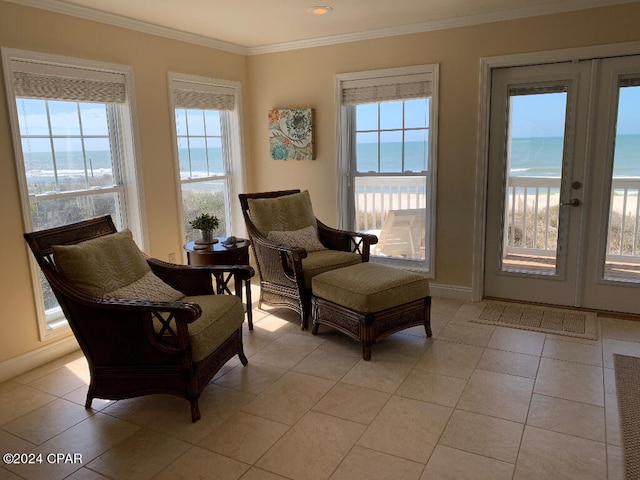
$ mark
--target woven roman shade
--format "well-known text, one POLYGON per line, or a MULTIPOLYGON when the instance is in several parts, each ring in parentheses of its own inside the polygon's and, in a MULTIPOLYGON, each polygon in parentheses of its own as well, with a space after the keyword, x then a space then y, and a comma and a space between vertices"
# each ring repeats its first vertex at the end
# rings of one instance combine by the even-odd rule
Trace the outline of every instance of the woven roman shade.
POLYGON ((13 84, 16 97, 100 103, 122 103, 126 102, 125 79, 124 74, 56 65, 52 65, 19 60, 12 60, 13 84))
POLYGON ((172 83, 174 96, 174 108, 219 110, 226 111, 234 111, 236 102, 234 88, 221 85, 202 84, 200 83, 174 79, 172 83))
POLYGON ((386 101, 396 101, 430 97, 432 94, 432 82, 430 74, 411 74, 394 77, 375 78, 345 81, 342 88, 342 103, 345 105, 353 105, 371 103, 376 103, 386 101))

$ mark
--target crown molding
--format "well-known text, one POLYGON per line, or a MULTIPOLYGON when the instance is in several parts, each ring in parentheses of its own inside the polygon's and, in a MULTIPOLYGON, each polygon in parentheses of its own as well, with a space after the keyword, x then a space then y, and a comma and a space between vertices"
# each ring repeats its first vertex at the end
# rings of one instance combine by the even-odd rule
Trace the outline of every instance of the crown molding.
POLYGON ((248 49, 242 46, 202 36, 125 17, 77 5, 73 5, 55 0, 3 0, 8 2, 24 6, 36 8, 98 22, 171 39, 241 55, 248 55, 248 49))
POLYGON ((256 55, 280 52, 359 41, 457 28, 519 19, 609 6, 630 3, 635 3, 639 0, 576 0, 570 3, 528 7, 513 10, 452 18, 390 28, 372 30, 332 36, 253 47, 247 47, 248 55, 256 55))
POLYGON ((575 0, 568 3, 543 5, 478 15, 472 15, 388 28, 342 34, 254 47, 248 47, 145 22, 56 0, 3 0, 12 3, 37 8, 129 29, 232 53, 247 56, 274 53, 367 40, 471 26, 526 18, 637 2, 639 0, 575 0))

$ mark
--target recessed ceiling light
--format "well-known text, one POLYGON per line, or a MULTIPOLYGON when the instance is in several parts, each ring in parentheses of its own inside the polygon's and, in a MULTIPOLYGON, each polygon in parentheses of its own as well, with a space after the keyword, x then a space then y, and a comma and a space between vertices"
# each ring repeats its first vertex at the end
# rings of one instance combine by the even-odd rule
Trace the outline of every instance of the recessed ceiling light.
POLYGON ((316 15, 323 15, 328 13, 334 9, 330 6, 314 6, 307 9, 307 12, 316 15))

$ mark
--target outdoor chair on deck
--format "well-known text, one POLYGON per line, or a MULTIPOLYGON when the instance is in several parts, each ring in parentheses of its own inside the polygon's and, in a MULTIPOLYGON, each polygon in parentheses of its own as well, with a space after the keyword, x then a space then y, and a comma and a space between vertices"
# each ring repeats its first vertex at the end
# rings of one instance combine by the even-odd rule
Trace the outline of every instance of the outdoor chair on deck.
POLYGON ((314 276, 324 272, 368 261, 371 246, 378 242, 375 235, 337 230, 327 226, 315 218, 308 191, 290 190, 238 195, 259 273, 261 286, 259 308, 264 304, 291 308, 301 315, 301 329, 307 329, 311 309, 311 281, 314 276))
POLYGON ((236 279, 237 286, 254 274, 251 266, 189 266, 170 264, 148 257, 139 250, 129 230, 117 231, 110 216, 103 216, 73 224, 24 235, 55 295, 88 362, 91 377, 85 406, 90 409, 93 398, 122 399, 157 393, 173 394, 190 400, 192 421, 196 422, 200 417, 198 402, 201 392, 225 363, 237 354, 245 366, 248 362, 243 352, 242 327, 244 312, 239 290, 235 295, 224 295, 229 274, 236 279), (215 293, 212 276, 217 280, 215 293))

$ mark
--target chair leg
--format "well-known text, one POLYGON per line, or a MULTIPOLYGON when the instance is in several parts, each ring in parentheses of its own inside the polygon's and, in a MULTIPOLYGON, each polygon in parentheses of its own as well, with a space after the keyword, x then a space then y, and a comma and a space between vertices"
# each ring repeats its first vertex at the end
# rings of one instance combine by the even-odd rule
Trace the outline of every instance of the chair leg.
POLYGON ((240 351, 238 353, 239 358, 244 367, 245 366, 248 364, 248 361, 243 349, 240 349, 240 351))
POLYGON ((194 423, 200 420, 201 416, 198 403, 198 398, 196 398, 190 400, 191 410, 192 422, 194 423))
POLYGON ((87 394, 85 404, 85 408, 89 409, 92 405, 93 396, 94 388, 92 383, 90 383, 87 394))

